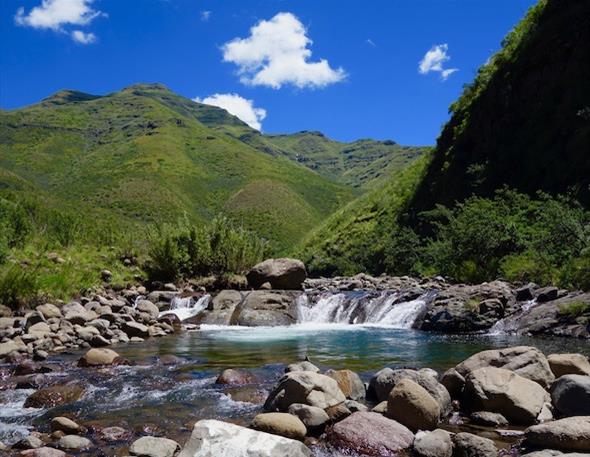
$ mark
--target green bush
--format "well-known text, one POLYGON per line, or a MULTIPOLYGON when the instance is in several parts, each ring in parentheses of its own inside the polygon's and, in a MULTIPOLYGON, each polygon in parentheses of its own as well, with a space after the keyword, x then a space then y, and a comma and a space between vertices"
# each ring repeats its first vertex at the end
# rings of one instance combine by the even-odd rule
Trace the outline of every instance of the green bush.
POLYGON ((39 293, 36 273, 28 268, 16 264, 6 266, 0 270, 0 304, 7 306, 14 311, 26 307, 33 298, 39 293))
POLYGON ((590 312, 590 304, 585 302, 577 301, 573 301, 573 302, 559 306, 559 314, 563 316, 572 317, 578 317, 586 313, 586 312, 590 312))

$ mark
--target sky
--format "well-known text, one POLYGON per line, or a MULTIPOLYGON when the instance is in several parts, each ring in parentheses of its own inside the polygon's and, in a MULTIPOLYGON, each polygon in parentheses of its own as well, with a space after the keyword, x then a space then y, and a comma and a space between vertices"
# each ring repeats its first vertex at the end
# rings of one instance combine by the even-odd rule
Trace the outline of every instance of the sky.
POLYGON ((498 49, 503 38, 535 2, 533 0, 0 0, 0 108, 13 109, 35 103, 63 88, 103 95, 140 82, 159 82, 187 98, 223 107, 263 133, 287 133, 304 130, 317 130, 342 142, 361 138, 390 139, 405 145, 433 145, 448 116, 448 106, 461 94, 463 85, 472 81, 479 67, 498 49))

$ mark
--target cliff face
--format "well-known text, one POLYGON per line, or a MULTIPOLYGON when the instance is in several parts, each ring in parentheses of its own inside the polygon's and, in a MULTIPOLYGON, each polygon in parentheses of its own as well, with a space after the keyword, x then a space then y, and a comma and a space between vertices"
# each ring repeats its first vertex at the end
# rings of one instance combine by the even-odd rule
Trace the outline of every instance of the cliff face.
POLYGON ((439 137, 432 161, 409 206, 411 217, 439 203, 450 206, 473 194, 487 196, 504 185, 532 195, 539 190, 552 194, 571 193, 586 205, 590 205, 590 3, 586 0, 541 0, 504 40, 502 50, 480 69, 476 79, 450 109, 452 116, 439 137))

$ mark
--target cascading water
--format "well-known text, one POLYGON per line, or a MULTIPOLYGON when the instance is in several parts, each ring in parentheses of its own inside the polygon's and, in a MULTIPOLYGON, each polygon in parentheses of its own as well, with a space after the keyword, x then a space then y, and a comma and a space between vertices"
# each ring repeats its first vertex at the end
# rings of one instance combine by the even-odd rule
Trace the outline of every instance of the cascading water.
POLYGON ((418 318, 426 308, 426 297, 421 297, 415 300, 404 302, 398 302, 400 294, 395 292, 383 292, 378 294, 367 292, 343 293, 321 295, 315 303, 310 301, 309 297, 305 294, 298 299, 299 324, 366 324, 405 329, 412 328, 418 318))
POLYGON ((185 298, 175 297, 172 300, 170 310, 164 311, 158 315, 161 316, 168 314, 174 314, 182 321, 198 315, 202 311, 206 309, 211 298, 210 294, 205 294, 196 300, 192 297, 183 297, 185 298))
POLYGON ((529 312, 537 303, 536 299, 527 301, 523 304, 520 310, 513 314, 497 321, 490 329, 488 333, 492 335, 497 335, 513 333, 517 332, 519 327, 518 322, 522 317, 527 315, 529 312))

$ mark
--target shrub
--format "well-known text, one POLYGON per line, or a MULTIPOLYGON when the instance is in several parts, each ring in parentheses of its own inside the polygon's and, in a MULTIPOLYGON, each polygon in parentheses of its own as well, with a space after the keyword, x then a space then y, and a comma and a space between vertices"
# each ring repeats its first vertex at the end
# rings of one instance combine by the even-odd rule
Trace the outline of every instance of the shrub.
POLYGON ((38 289, 37 278, 35 272, 29 270, 25 267, 16 264, 14 265, 8 265, 0 271, 0 303, 10 308, 14 311, 27 306, 30 300, 38 295, 38 289))
POLYGON ((574 301, 567 304, 561 305, 559 308, 559 314, 563 316, 572 317, 578 317, 586 313, 586 312, 590 312, 590 304, 584 302, 578 301, 574 301))

